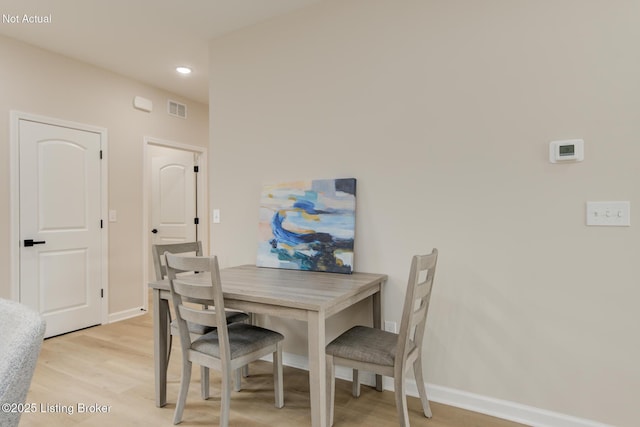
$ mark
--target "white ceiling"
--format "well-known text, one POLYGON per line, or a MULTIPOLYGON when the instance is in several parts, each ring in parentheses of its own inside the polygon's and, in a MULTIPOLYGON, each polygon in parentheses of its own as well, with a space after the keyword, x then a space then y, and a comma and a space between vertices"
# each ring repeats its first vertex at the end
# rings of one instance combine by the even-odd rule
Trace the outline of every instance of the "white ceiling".
POLYGON ((10 23, 0 22, 0 34, 26 42, 115 72, 203 103, 208 103, 208 41, 227 33, 320 1, 316 0, 0 0, 0 15, 19 15, 21 20, 24 15, 51 16, 51 24, 10 23), (180 76, 174 71, 177 65, 184 65, 194 68, 190 76, 180 76))

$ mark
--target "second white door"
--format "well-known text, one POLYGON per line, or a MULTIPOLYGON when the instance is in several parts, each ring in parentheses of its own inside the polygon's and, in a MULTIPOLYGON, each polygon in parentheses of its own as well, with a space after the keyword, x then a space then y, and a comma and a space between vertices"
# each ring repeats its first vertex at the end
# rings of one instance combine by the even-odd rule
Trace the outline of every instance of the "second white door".
POLYGON ((151 244, 159 244, 176 243, 197 240, 197 212, 195 158, 193 152, 165 148, 159 151, 162 155, 152 156, 151 167, 151 219, 152 232, 151 244))

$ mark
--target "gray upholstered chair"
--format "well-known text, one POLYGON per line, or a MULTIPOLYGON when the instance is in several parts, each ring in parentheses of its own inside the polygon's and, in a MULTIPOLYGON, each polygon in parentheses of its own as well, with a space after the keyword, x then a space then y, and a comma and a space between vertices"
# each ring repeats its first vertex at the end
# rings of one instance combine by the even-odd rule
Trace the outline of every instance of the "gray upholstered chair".
MULTIPOLYGON (((174 254, 203 256, 202 244, 200 240, 193 242, 189 242, 169 244, 156 244, 152 246, 152 250, 156 280, 160 281, 166 278, 167 274, 166 265, 163 264, 164 258, 164 254, 167 252, 174 254)), ((225 313, 227 319, 227 323, 245 322, 249 320, 249 316, 245 313, 228 309, 225 313)), ((204 400, 209 397, 209 372, 207 367, 201 367, 201 394, 204 400)), ((168 319, 169 338, 167 349, 167 362, 170 358, 172 343, 172 337, 178 334, 178 329, 177 322, 172 321, 170 313, 168 319)), ((215 328, 189 323, 188 324, 189 332, 192 338, 211 332, 215 328)), ((248 377, 248 367, 244 367, 244 375, 248 377)), ((241 375, 240 370, 236 375, 241 375)), ((237 379, 236 383, 240 382, 237 379)))
POLYGON ((329 421, 333 426, 335 383, 335 364, 353 368, 353 396, 358 397, 360 393, 358 370, 363 370, 394 378, 395 397, 400 426, 409 427, 409 422, 405 390, 405 374, 413 366, 415 376, 424 414, 429 419, 432 415, 426 393, 422 370, 422 346, 429 304, 438 255, 437 249, 433 249, 432 254, 413 257, 410 272, 399 333, 397 334, 370 327, 356 326, 345 332, 326 346, 327 362, 329 421))
POLYGON ((282 342, 285 338, 280 333, 245 323, 228 324, 224 312, 224 300, 217 257, 185 257, 166 253, 165 256, 172 300, 179 329, 179 335, 182 352, 182 372, 179 396, 174 417, 174 424, 181 422, 187 396, 193 362, 211 368, 219 369, 221 376, 221 394, 220 427, 227 427, 229 422, 232 373, 248 363, 273 353, 273 365, 275 404, 277 408, 283 407, 282 342), (188 331, 187 322, 215 328, 215 330, 192 340, 188 331), (189 283, 189 276, 176 276, 184 272, 210 273, 210 283, 189 283), (189 301, 198 301, 216 308, 201 310, 184 303, 185 299, 189 301))
MULTIPOLYGON (((9 404, 24 404, 42 344, 45 331, 45 321, 38 313, 16 302, 0 299, 0 405, 9 404)), ((22 411, 9 412, 3 410, 0 414, 0 427, 13 427, 18 425, 22 411)))

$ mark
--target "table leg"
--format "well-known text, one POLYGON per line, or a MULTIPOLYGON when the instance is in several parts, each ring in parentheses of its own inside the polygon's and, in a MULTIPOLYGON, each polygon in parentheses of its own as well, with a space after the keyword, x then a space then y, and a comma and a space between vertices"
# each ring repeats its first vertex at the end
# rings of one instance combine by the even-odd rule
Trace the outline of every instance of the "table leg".
POLYGON ((309 363, 310 396, 311 418, 311 423, 312 427, 327 427, 327 402, 326 365, 325 344, 326 346, 325 327, 325 318, 321 313, 315 312, 309 312, 308 317, 308 341, 309 363))
POLYGON ((169 306, 167 300, 161 298, 159 289, 154 289, 152 297, 153 311, 154 356, 155 384, 155 398, 157 407, 162 407, 166 405, 166 399, 167 359, 168 332, 166 327, 168 319, 169 306))
MULTIPOLYGON (((381 288, 379 291, 372 295, 373 321, 373 326, 378 329, 382 329, 382 317, 381 288)), ((376 391, 383 391, 383 383, 381 375, 375 374, 376 382, 376 391)))

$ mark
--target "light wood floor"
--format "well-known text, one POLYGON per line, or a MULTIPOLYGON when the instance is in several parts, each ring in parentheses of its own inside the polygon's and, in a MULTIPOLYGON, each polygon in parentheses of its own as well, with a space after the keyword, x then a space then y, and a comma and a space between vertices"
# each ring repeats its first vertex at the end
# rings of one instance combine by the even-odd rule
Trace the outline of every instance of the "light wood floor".
MULTIPOLYGON (((20 427, 53 426, 170 426, 172 422, 180 376, 180 350, 175 339, 168 374, 168 405, 157 409, 154 402, 153 354, 151 314, 108 325, 100 326, 45 340, 27 399, 36 409, 36 413, 23 413, 20 427), (108 410, 104 413, 87 412, 97 407, 108 410)), ((232 393, 230 426, 300 427, 310 424, 308 372, 284 367, 285 407, 281 409, 274 408, 271 366, 268 362, 257 362, 250 366, 251 376, 243 382, 243 391, 232 393)), ((380 393, 369 387, 363 386, 361 398, 355 399, 350 395, 350 383, 337 379, 335 427, 348 426, 389 427, 398 425, 392 392, 387 391, 380 393)), ((412 427, 516 427, 522 425, 432 402, 433 419, 426 419, 421 413, 419 399, 409 397, 409 407, 412 427)), ((202 401, 199 395, 199 371, 195 367, 182 425, 186 426, 219 425, 219 377, 212 371, 210 400, 202 401)))

